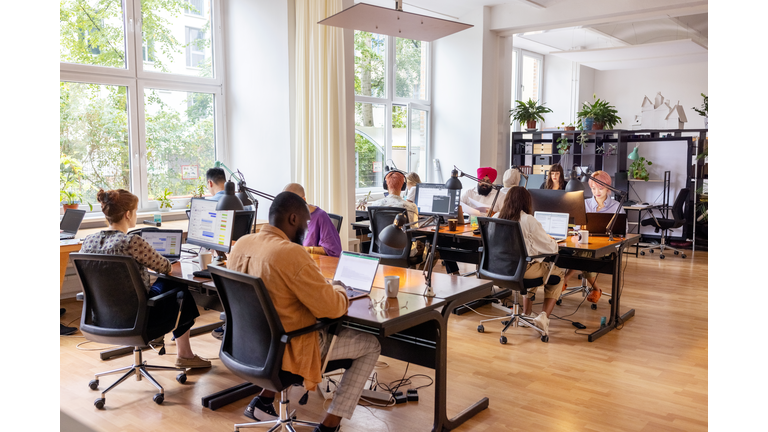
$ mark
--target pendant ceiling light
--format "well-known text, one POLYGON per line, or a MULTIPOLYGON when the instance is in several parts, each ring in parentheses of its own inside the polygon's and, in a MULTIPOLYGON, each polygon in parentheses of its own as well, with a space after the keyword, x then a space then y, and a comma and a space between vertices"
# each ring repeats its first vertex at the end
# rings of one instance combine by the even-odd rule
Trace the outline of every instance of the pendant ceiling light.
POLYGON ((472 27, 472 25, 402 11, 402 0, 395 0, 395 10, 364 3, 358 3, 338 13, 318 22, 320 24, 409 39, 431 42, 435 40, 472 27))

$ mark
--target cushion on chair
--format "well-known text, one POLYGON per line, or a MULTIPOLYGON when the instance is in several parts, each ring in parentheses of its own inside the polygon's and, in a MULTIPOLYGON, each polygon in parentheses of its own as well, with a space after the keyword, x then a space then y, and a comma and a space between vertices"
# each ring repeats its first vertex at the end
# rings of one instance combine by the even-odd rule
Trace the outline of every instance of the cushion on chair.
POLYGON ((666 229, 677 228, 683 224, 676 226, 675 219, 670 219, 658 218, 654 221, 651 217, 650 219, 645 219, 641 221, 641 226, 653 226, 662 229, 666 229), (655 222, 658 221, 658 226, 655 222))

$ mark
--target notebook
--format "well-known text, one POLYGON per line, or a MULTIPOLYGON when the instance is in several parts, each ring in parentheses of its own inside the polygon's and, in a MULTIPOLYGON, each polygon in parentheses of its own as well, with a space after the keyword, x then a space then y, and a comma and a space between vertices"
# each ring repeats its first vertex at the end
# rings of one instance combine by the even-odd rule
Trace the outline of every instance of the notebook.
POLYGON ((74 239, 86 212, 85 210, 73 209, 67 209, 60 223, 60 240, 74 239))
MULTIPOLYGON (((607 236, 607 227, 614 215, 614 213, 587 213, 587 230, 590 234, 590 236, 607 236)), ((613 234, 622 236, 626 235, 626 226, 627 214, 618 214, 612 230, 613 234)))
POLYGON ((333 279, 342 282, 346 287, 347 295, 350 300, 370 295, 373 282, 378 270, 379 262, 379 258, 357 253, 343 251, 341 254, 333 279))
POLYGON ((148 243, 160 254, 171 262, 171 264, 178 262, 181 256, 181 250, 183 230, 159 230, 155 231, 142 231, 141 234, 142 238, 148 243))
POLYGON ((563 241, 567 239, 569 217, 569 213, 546 212, 542 211, 535 211, 534 216, 542 225, 545 231, 558 242, 563 241))

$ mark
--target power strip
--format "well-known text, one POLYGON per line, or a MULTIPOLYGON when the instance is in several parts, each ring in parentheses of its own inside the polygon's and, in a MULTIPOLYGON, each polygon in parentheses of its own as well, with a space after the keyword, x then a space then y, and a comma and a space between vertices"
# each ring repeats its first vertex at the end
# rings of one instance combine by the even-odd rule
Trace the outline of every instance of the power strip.
POLYGON ((391 402, 392 396, 389 392, 377 391, 365 389, 364 388, 361 397, 373 402, 384 404, 388 404, 391 402))

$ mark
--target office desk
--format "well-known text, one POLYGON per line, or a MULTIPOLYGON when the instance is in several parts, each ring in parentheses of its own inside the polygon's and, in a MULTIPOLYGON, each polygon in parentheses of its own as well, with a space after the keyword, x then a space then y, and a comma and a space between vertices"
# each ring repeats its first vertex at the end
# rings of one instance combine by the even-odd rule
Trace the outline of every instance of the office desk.
MULTIPOLYGON (((469 301, 489 294, 492 289, 492 282, 474 278, 463 278, 441 274, 433 274, 433 286, 436 296, 431 298, 422 297, 425 287, 422 272, 398 267, 380 266, 374 282, 371 297, 379 299, 385 296, 384 285, 384 276, 395 275, 400 276, 400 289, 397 299, 388 299, 389 307, 385 310, 378 310, 370 307, 370 299, 366 297, 351 301, 348 311, 344 318, 346 326, 376 335, 382 346, 382 355, 435 369, 435 398, 433 432, 452 430, 489 405, 488 397, 484 398, 449 419, 446 411, 447 389, 447 322, 454 308, 469 301)), ((312 255, 325 277, 333 277, 339 259, 326 256, 312 255)), ((230 390, 234 392, 243 390, 241 385, 215 394, 220 395, 230 390)), ((203 406, 209 406, 210 399, 203 398, 203 406)))

